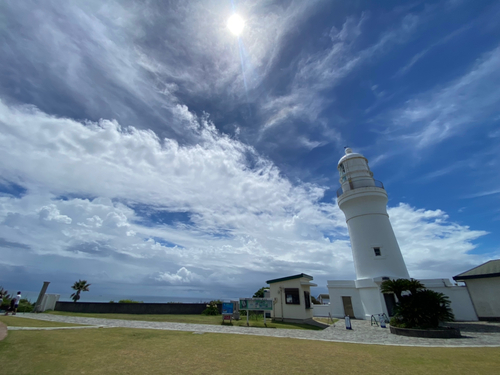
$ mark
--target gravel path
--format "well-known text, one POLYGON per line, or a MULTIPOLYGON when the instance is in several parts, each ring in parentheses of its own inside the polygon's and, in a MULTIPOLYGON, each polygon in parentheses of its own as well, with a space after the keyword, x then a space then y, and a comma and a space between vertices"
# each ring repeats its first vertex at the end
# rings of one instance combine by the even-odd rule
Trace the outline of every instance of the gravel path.
MULTIPOLYGON (((344 321, 340 320, 335 325, 321 331, 258 328, 178 323, 137 321, 78 317, 46 314, 18 314, 17 317, 22 318, 66 323, 83 324, 100 328, 118 327, 129 328, 186 331, 198 334, 209 333, 242 334, 247 335, 290 338, 312 340, 351 343, 403 346, 442 347, 500 347, 500 323, 476 322, 462 322, 450 324, 460 329, 463 337, 458 339, 430 339, 399 336, 391 334, 388 328, 372 327, 369 321, 359 320, 352 320, 352 330, 346 330, 344 321)), ((25 329, 24 327, 9 327, 9 330, 18 330, 25 329)), ((62 329, 58 327, 48 327, 45 329, 62 329)), ((64 329, 69 329, 72 327, 65 327, 64 329)))

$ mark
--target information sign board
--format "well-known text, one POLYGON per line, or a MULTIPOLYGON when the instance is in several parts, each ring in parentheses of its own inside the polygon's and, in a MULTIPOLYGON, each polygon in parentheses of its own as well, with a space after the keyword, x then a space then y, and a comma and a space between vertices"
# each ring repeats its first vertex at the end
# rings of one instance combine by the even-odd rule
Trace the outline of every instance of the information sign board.
POLYGON ((273 309, 273 300, 268 298, 244 298, 239 300, 239 309, 242 310, 250 310, 250 311, 254 310, 263 311, 272 311, 273 309))
POLYGON ((233 314, 233 303, 223 303, 222 306, 222 314, 233 314))

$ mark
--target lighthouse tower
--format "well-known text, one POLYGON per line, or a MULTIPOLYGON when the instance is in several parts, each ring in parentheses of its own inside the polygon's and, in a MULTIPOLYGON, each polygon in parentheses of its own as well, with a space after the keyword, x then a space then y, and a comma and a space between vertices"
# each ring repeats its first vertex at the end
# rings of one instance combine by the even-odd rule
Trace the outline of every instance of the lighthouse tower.
POLYGON ((389 219, 386 206, 389 199, 382 183, 373 179, 373 174, 370 170, 367 159, 359 153, 353 153, 350 148, 346 148, 345 154, 339 161, 338 165, 341 187, 337 193, 339 207, 344 212, 349 232, 356 275, 356 280, 328 280, 332 316, 341 317, 348 315, 360 319, 369 319, 373 316, 384 313, 391 316, 396 302, 393 294, 381 294, 380 285, 384 280, 402 278, 408 279, 409 275, 389 219))
POLYGON ((388 200, 387 194, 382 183, 373 179, 373 174, 370 170, 367 159, 362 154, 354 153, 350 148, 346 148, 345 154, 339 161, 338 165, 341 187, 337 194, 339 207, 344 212, 349 232, 357 280, 372 279, 379 277, 400 278, 410 278, 390 222, 386 207, 388 200))
MULTIPOLYGON (((409 275, 385 208, 389 199, 382 183, 374 179, 366 158, 358 153, 353 153, 350 148, 346 148, 345 154, 338 162, 341 187, 337 192, 338 204, 345 215, 350 237, 356 276, 356 280, 327 280, 327 286, 329 291, 330 301, 329 313, 334 317, 348 316, 352 318, 365 319, 378 318, 380 314, 392 315, 396 302, 394 294, 381 294, 380 284, 385 280, 403 278, 408 279, 409 275)), ((478 319, 466 288, 452 285, 448 279, 427 279, 419 281, 427 288, 446 295, 450 300, 457 320, 474 320, 478 319)))

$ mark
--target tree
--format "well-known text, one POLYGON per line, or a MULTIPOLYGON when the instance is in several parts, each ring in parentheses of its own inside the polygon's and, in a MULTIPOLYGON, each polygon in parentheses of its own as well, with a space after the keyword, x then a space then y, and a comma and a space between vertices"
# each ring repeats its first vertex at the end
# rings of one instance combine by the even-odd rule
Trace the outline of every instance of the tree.
POLYGON ((407 328, 419 328, 423 329, 430 328, 437 328, 440 322, 453 321, 454 317, 448 297, 441 293, 426 289, 421 282, 417 280, 398 279, 396 280, 386 280, 381 285, 381 293, 393 293, 397 296, 398 300, 394 311, 395 315, 391 320, 391 325, 407 328))
POLYGON ((82 292, 89 291, 89 289, 88 289, 91 284, 87 284, 87 281, 85 280, 80 280, 76 282, 75 282, 73 286, 71 288, 77 291, 71 295, 71 297, 75 303, 80 299, 80 293, 82 292))
POLYGON ((258 290, 258 291, 254 293, 253 298, 264 298, 264 293, 265 289, 268 289, 268 287, 263 287, 258 290))
POLYGON ((417 290, 424 289, 424 285, 420 281, 413 279, 407 280, 409 279, 397 279, 395 280, 388 280, 384 281, 381 285, 381 292, 385 294, 390 293, 394 293, 399 301, 401 300, 403 292, 410 291, 413 295, 417 290))

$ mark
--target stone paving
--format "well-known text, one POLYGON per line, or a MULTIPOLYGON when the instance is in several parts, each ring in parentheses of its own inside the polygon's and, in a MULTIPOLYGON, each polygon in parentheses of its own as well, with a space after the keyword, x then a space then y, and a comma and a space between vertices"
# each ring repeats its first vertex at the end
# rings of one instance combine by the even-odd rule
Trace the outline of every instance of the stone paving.
MULTIPOLYGON (((449 324, 460 329, 463 337, 456 339, 434 339, 399 336, 390 333, 389 328, 382 328, 375 326, 371 326, 369 321, 359 320, 352 320, 352 330, 346 330, 344 321, 340 320, 334 325, 321 331, 280 329, 272 329, 215 325, 209 325, 178 323, 137 321, 93 318, 44 314, 18 314, 17 317, 57 322, 89 325, 95 328, 108 328, 115 327, 183 331, 193 332, 197 334, 210 333, 236 334, 300 339, 348 343, 405 346, 440 347, 500 347, 500 323, 476 322, 461 322, 449 324)), ((9 327, 9 330, 20 329, 22 327, 9 327)), ((50 327, 50 329, 62 329, 58 327, 50 327)))

